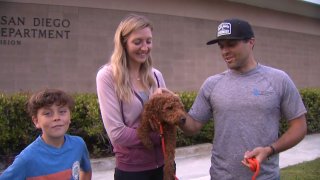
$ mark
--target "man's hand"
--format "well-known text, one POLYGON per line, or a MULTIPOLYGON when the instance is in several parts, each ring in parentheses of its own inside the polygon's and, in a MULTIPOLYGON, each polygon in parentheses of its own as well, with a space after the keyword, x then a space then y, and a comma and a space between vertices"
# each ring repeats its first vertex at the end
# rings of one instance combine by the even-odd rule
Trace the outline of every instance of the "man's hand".
POLYGON ((274 152, 272 151, 271 147, 258 147, 256 148, 251 151, 246 151, 244 155, 244 159, 242 160, 242 164, 243 164, 248 167, 250 168, 250 165, 249 162, 245 159, 255 157, 260 164, 266 159, 268 159, 266 158, 274 152))

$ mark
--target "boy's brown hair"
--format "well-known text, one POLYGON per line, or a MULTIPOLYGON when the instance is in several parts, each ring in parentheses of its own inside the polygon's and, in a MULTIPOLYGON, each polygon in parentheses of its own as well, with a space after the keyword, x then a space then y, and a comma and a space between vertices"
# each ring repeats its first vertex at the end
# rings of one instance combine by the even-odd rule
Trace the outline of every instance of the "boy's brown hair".
POLYGON ((62 106, 67 105, 70 110, 71 111, 74 107, 74 101, 72 97, 63 91, 62 90, 54 89, 46 89, 35 93, 30 97, 26 105, 27 105, 27 111, 30 116, 36 116, 39 109, 44 107, 48 107, 54 104, 58 106, 62 106))

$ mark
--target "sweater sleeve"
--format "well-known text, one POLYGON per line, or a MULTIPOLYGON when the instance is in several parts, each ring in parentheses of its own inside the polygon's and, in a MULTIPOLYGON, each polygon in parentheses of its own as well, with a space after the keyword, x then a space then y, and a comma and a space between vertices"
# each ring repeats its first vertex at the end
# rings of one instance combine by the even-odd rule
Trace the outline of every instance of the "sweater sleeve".
POLYGON ((98 73, 96 78, 97 92, 99 103, 101 113, 104 126, 107 132, 108 136, 113 144, 117 144, 123 146, 143 146, 137 135, 136 129, 127 126, 123 123, 120 107, 120 103, 118 99, 117 95, 115 91, 113 78, 111 70, 109 67, 105 66, 106 67, 101 68, 98 73))

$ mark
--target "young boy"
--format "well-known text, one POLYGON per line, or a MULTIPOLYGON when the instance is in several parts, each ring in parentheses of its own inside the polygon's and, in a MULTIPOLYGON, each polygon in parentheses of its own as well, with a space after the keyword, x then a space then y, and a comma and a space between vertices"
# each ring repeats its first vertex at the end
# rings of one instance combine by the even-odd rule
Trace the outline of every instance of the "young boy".
POLYGON ((74 100, 64 92, 60 90, 51 89, 47 89, 32 95, 27 104, 27 108, 28 112, 31 117, 33 122, 36 127, 42 130, 42 134, 32 143, 27 147, 17 156, 12 165, 7 168, 0 177, 0 180, 43 180, 41 179, 52 180, 68 179, 75 180, 91 180, 92 173, 88 151, 85 143, 81 137, 65 134, 69 127, 71 117, 70 112, 74 106, 74 100))

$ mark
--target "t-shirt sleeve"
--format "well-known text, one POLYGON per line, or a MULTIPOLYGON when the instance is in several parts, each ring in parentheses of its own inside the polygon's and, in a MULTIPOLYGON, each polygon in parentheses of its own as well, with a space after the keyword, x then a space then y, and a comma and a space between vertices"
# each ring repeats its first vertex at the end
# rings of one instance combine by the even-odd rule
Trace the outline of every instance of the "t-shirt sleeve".
POLYGON ((83 171, 87 172, 92 170, 91 167, 90 158, 88 150, 86 145, 83 139, 81 140, 83 141, 81 141, 83 145, 83 152, 81 161, 80 166, 83 171))
POLYGON ((26 162, 21 155, 18 155, 15 159, 13 163, 0 175, 0 180, 25 180, 27 175, 26 176, 27 168, 28 167, 26 162))
POLYGON ((281 109, 282 113, 287 120, 289 121, 298 117, 306 113, 307 112, 302 100, 302 99, 298 90, 289 76, 285 73, 282 85, 283 85, 283 91, 281 103, 281 109))
POLYGON ((206 122, 213 117, 212 110, 210 102, 210 92, 211 92, 213 87, 211 78, 208 78, 203 84, 200 89, 198 94, 191 108, 188 113, 192 118, 202 123, 204 123, 206 122))

